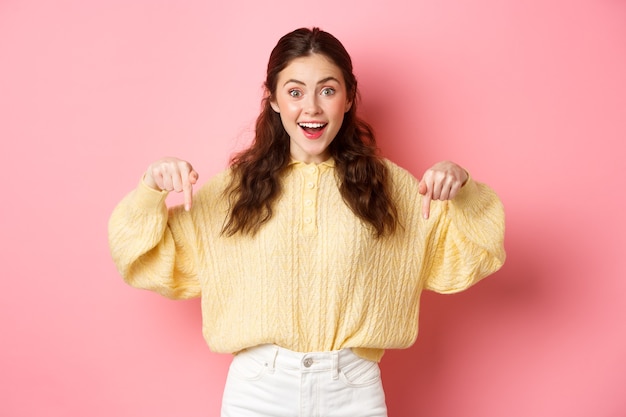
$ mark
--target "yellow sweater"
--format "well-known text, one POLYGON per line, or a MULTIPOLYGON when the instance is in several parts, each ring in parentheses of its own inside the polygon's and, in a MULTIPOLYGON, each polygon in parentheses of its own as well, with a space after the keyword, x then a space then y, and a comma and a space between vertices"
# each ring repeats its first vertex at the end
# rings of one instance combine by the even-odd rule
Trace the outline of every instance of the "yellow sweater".
POLYGON ((153 290, 167 297, 178 299, 201 297, 204 338, 214 352, 233 353, 262 343, 273 343, 295 351, 326 351, 351 348, 362 357, 379 361, 386 348, 408 348, 417 337, 420 294, 424 288, 444 293, 461 291, 500 268, 504 261, 504 215, 500 200, 489 187, 469 179, 453 201, 431 203, 431 218, 423 220, 417 180, 402 168, 388 162, 401 225, 393 235, 378 239, 373 237, 370 229, 357 218, 340 197, 332 160, 318 165, 293 162, 284 177, 282 197, 276 202, 273 218, 254 237, 244 236, 227 237, 220 234, 228 208, 222 193, 231 172, 227 170, 208 181, 195 195, 193 209, 187 213, 179 206, 167 209, 165 204, 166 192, 155 191, 142 183, 119 203, 112 213, 109 224, 109 240, 112 256, 125 281, 135 287, 153 290))

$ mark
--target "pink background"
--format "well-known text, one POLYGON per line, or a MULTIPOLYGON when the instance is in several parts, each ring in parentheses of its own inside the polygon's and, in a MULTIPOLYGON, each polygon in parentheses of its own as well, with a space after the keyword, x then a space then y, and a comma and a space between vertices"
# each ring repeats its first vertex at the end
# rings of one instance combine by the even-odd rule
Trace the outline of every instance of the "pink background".
POLYGON ((468 417, 616 417, 626 415, 626 275, 624 143, 626 139, 626 2, 617 0, 504 0, 372 1, 362 0, 302 2, 119 0, 1 0, 0 5, 0 131, 4 188, 1 219, 0 366, 0 416, 218 416, 222 389, 230 357, 209 352, 201 336, 198 300, 175 302, 124 285, 110 260, 106 236, 107 219, 115 203, 135 186, 150 161, 168 154, 192 160, 204 181, 223 168, 232 152, 247 143, 258 108, 267 55, 280 36, 296 27, 318 25, 339 37, 351 52, 362 89, 363 115, 375 125, 384 154, 418 176, 435 161, 452 158, 498 191, 507 208, 507 263, 500 272, 465 293, 449 296, 424 294, 419 342, 408 350, 387 352, 382 364, 391 416, 468 417))

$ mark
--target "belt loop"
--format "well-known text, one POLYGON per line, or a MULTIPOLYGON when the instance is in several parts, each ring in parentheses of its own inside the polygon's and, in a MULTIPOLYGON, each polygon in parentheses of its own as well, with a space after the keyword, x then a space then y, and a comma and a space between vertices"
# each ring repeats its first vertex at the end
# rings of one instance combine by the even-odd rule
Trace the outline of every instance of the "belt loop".
POLYGON ((277 357, 279 352, 279 348, 278 346, 274 346, 273 345, 274 349, 273 355, 271 359, 272 359, 269 365, 270 365, 270 370, 273 372, 275 370, 277 357))
POLYGON ((331 353, 331 365, 332 379, 334 380, 338 379, 339 373, 339 353, 338 351, 334 351, 332 352, 331 353))

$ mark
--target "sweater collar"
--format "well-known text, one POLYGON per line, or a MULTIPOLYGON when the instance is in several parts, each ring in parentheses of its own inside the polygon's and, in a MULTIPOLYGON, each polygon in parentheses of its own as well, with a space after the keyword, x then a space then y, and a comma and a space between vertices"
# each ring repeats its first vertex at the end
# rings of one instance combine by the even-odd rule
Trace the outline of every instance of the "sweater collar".
POLYGON ((318 164, 312 163, 307 163, 293 159, 293 157, 290 161, 288 165, 291 166, 304 167, 309 166, 313 166, 315 165, 321 168, 323 167, 326 168, 331 168, 335 167, 335 162, 333 158, 331 157, 325 161, 318 164))

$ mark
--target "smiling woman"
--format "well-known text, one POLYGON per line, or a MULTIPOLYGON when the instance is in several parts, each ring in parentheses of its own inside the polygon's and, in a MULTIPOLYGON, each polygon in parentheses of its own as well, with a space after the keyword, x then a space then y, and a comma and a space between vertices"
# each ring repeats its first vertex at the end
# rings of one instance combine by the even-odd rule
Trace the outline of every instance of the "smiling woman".
POLYGON ((198 175, 189 162, 176 158, 165 158, 151 164, 138 188, 117 205, 109 221, 109 239, 112 255, 122 276, 131 285, 156 291, 170 298, 202 297, 203 336, 213 351, 235 354, 228 376, 222 404, 222 416, 263 416, 322 415, 331 417, 382 416, 388 415, 378 364, 386 348, 408 348, 416 339, 420 296, 423 288, 445 293, 461 291, 500 268, 506 258, 503 247, 504 219, 501 202, 490 188, 471 179, 465 170, 453 162, 439 162, 427 171, 420 182, 403 169, 379 156, 371 128, 357 116, 358 89, 349 54, 335 37, 316 28, 295 30, 279 40, 270 57, 265 85, 266 92, 252 145, 233 158, 230 167, 192 194, 198 175), (186 205, 167 208, 164 199, 169 191, 184 192, 186 205))

